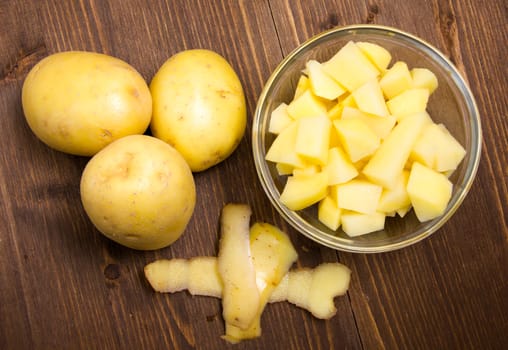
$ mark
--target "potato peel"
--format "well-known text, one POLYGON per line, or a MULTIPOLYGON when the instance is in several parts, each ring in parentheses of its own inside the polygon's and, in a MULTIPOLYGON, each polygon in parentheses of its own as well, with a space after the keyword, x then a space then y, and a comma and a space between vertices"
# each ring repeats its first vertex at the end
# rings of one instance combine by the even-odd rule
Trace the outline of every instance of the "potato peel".
MULTIPOLYGON (((345 294, 349 288, 351 272, 349 268, 340 263, 323 263, 314 268, 299 268, 289 271, 281 280, 270 295, 268 302, 273 303, 286 301, 309 312, 318 319, 329 319, 337 313, 334 303, 334 298, 345 294), (325 281, 326 285, 321 284, 325 281)), ((145 266, 145 276, 154 290, 161 293, 176 293, 187 289, 191 295, 221 298, 222 294, 222 282, 217 270, 217 257, 195 257, 191 259, 163 259, 157 260, 145 266), (182 278, 172 278, 172 272, 181 270, 182 262, 195 265, 196 274, 190 275, 185 280, 186 285, 182 284, 182 278), (201 286, 207 286, 204 288, 196 288, 198 279, 201 286), (191 290, 188 286, 194 283, 195 288, 191 290)))
POLYGON ((349 286, 351 270, 339 263, 324 263, 313 269, 307 267, 289 271, 298 256, 287 234, 270 224, 258 222, 249 227, 251 212, 249 205, 229 204, 223 208, 221 219, 221 234, 218 257, 200 256, 189 259, 160 259, 146 265, 144 269, 146 278, 155 291, 163 293, 173 293, 185 290, 194 295, 222 298, 225 332, 224 339, 231 343, 237 343, 242 340, 255 338, 261 336, 261 316, 267 303, 287 301, 310 312, 315 318, 328 319, 334 316, 336 312, 334 301, 336 296, 345 294, 349 286))
POLYGON ((261 336, 261 315, 273 291, 285 275, 296 260, 298 256, 288 236, 276 227, 266 223, 255 223, 250 230, 250 244, 253 262, 256 274, 257 287, 260 294, 260 303, 257 313, 249 327, 245 330, 226 323, 226 339, 231 342, 236 342, 245 339, 255 338, 261 336))
POLYGON ((223 283, 222 302, 223 310, 223 317, 226 323, 243 329, 247 329, 255 318, 260 304, 260 297, 256 282, 256 276, 254 266, 251 257, 249 234, 251 209, 246 205, 234 204, 228 204, 223 209, 221 219, 221 236, 219 244, 218 263, 218 268, 219 274, 223 283))

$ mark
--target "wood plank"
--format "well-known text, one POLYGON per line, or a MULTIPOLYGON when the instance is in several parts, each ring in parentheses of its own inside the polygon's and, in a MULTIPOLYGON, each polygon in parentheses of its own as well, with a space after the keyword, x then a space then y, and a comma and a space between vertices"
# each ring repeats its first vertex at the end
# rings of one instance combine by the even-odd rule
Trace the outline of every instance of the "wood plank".
POLYGON ((507 192, 508 107, 506 69, 507 17, 502 2, 488 0, 480 6, 474 1, 435 0, 427 2, 403 1, 298 1, 280 0, 254 1, 118 0, 110 1, 6 0, 0 4, 0 150, 0 307, 0 349, 92 348, 103 349, 145 348, 150 349, 217 349, 230 348, 220 337, 224 331, 220 300, 181 293, 166 295, 154 293, 143 277, 142 267, 153 259, 217 254, 220 209, 227 202, 246 202, 253 206, 253 219, 272 222, 288 232, 299 253, 298 266, 314 266, 324 261, 341 261, 354 270, 349 294, 336 300, 338 315, 329 321, 315 320, 310 314, 286 303, 270 304, 263 315, 263 337, 234 346, 241 349, 431 348, 502 349, 508 323, 508 247, 507 192), (300 43, 323 30, 339 24, 375 23, 394 26, 422 37, 450 56, 469 81, 482 117, 484 136, 482 160, 477 178, 465 202, 450 221, 432 237, 402 251, 373 255, 339 253, 312 242, 287 225, 271 206, 257 179, 251 154, 250 125, 237 151, 226 162, 195 176, 198 193, 197 208, 185 235, 170 247, 155 252, 139 252, 124 248, 104 238, 94 229, 81 207, 78 188, 81 172, 88 159, 54 152, 37 140, 24 121, 20 98, 22 82, 31 67, 41 58, 53 52, 73 49, 98 51, 117 56, 134 65, 148 82, 162 63, 174 53, 188 48, 209 48, 229 59, 244 85, 251 121, 262 86, 280 60, 300 43))
MULTIPOLYGON (((324 259, 336 261, 336 252, 319 247, 296 234, 275 212, 264 195, 257 179, 251 155, 250 125, 243 141, 230 159, 207 172, 195 176, 198 194, 196 210, 185 235, 169 248, 153 252, 136 252, 120 246, 101 236, 87 219, 79 200, 79 178, 88 158, 66 155, 49 149, 35 138, 24 121, 20 103, 20 91, 23 79, 32 65, 45 55, 62 50, 89 50, 107 53, 130 62, 149 81, 160 65, 175 52, 191 48, 209 48, 225 56, 237 71, 245 88, 250 119, 263 84, 282 57, 269 6, 263 2, 156 1, 70 2, 51 1, 35 2, 24 1, 3 14, 1 20, 17 16, 25 21, 6 21, 11 24, 26 22, 33 16, 30 33, 21 25, 15 25, 15 34, 7 46, 13 49, 1 56, 5 74, 2 83, 1 104, 3 133, 0 144, 7 152, 1 161, 2 201, 2 248, 8 253, 1 258, 0 273, 2 308, 0 315, 0 346, 4 349, 29 348, 169 348, 178 349, 195 348, 220 349, 227 345, 220 337, 224 331, 219 300, 201 297, 191 297, 186 293, 169 295, 155 294, 141 275, 143 266, 154 259, 216 254, 220 208, 227 202, 247 202, 253 206, 253 220, 267 220, 289 231, 301 255, 299 266, 315 266, 324 259)), ((309 313, 286 303, 268 306, 263 316, 263 337, 241 344, 239 348, 270 348, 274 345, 293 349, 336 348, 345 343, 352 348, 360 347, 348 297, 337 300, 339 316, 328 322, 314 319, 309 313)))
POLYGON ((323 1, 314 3, 310 9, 305 1, 271 1, 272 10, 280 15, 275 20, 284 53, 287 54, 299 44, 327 27, 360 23, 372 23, 394 26, 424 38, 447 54, 469 81, 476 98, 484 123, 484 149, 478 177, 466 201, 455 215, 435 236, 410 248, 385 254, 365 255, 339 253, 340 260, 353 268, 353 279, 349 294, 364 348, 416 348, 502 348, 504 334, 508 326, 506 315, 508 304, 502 296, 508 293, 507 209, 506 205, 508 176, 506 165, 507 146, 506 141, 507 119, 502 117, 508 103, 506 96, 506 79, 495 79, 495 76, 506 76, 506 65, 503 58, 507 53, 505 45, 495 45, 506 41, 506 13, 499 2, 491 1, 480 8, 470 1, 451 3, 447 1, 410 2, 379 1, 350 9, 349 3, 323 1), (498 320, 500 326, 488 319, 498 320), (492 169, 505 169, 499 173, 492 169))

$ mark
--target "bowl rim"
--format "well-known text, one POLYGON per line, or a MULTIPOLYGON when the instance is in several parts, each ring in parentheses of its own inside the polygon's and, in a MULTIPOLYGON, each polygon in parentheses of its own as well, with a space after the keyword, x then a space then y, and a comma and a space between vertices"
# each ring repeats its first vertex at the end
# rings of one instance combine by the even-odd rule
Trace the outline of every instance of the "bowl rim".
POLYGON ((428 237, 442 227, 457 210, 467 195, 474 181, 480 163, 482 144, 482 135, 480 114, 473 94, 468 84, 459 70, 440 50, 424 40, 414 35, 396 28, 382 25, 368 24, 354 24, 356 25, 339 26, 314 35, 292 50, 277 66, 264 85, 257 102, 252 124, 252 150, 257 174, 266 195, 279 214, 298 232, 312 240, 325 246, 341 251, 356 253, 377 253, 395 250, 412 245, 428 237), (270 173, 267 163, 264 159, 264 152, 260 152, 263 146, 260 141, 261 135, 259 128, 262 122, 262 107, 270 92, 274 82, 281 71, 297 56, 310 45, 328 36, 344 32, 353 34, 359 31, 367 33, 372 32, 378 35, 400 36, 418 46, 441 65, 450 72, 451 79, 458 89, 464 95, 471 125, 472 145, 467 161, 466 173, 457 194, 452 197, 444 214, 430 221, 420 231, 424 231, 407 240, 401 240, 381 246, 356 246, 342 243, 336 240, 330 235, 324 232, 316 233, 317 229, 302 218, 295 212, 290 210, 277 200, 280 195, 276 187, 269 185, 270 173))

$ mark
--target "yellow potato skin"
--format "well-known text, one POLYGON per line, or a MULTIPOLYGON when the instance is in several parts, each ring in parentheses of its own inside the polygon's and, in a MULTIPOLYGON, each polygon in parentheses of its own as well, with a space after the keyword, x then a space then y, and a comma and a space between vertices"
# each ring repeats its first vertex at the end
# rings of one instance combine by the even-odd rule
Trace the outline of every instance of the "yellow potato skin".
POLYGON ((63 152, 83 156, 92 156, 109 143, 121 137, 133 134, 143 134, 150 124, 152 108, 151 95, 146 81, 131 65, 117 58, 99 53, 80 51, 68 51, 53 54, 41 60, 31 69, 24 82, 22 90, 22 106, 28 124, 36 136, 50 147, 63 152))
POLYGON ((168 246, 182 235, 191 217, 195 206, 196 194, 193 176, 186 162, 176 150, 165 142, 148 135, 131 135, 114 141, 91 158, 83 172, 80 185, 81 200, 85 210, 95 227, 107 237, 127 247, 140 250, 154 250, 168 246))
POLYGON ((213 51, 201 49, 181 51, 168 59, 160 68, 153 78, 150 85, 153 102, 153 114, 150 127, 152 134, 173 146, 183 155, 193 172, 203 171, 217 164, 229 156, 236 148, 244 135, 246 124, 246 104, 243 90, 240 80, 231 66, 223 57, 213 51))

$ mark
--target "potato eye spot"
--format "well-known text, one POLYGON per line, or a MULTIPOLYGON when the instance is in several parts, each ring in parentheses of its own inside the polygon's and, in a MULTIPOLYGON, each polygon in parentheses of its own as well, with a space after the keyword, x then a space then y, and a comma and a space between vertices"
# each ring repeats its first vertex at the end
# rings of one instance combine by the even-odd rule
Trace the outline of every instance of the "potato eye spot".
POLYGON ((128 89, 129 94, 133 96, 134 98, 138 99, 140 97, 140 93, 139 93, 138 89, 137 89, 133 87, 132 87, 128 89))
POLYGON ((112 132, 110 130, 106 129, 101 129, 101 136, 104 138, 111 138, 112 136, 112 132))

